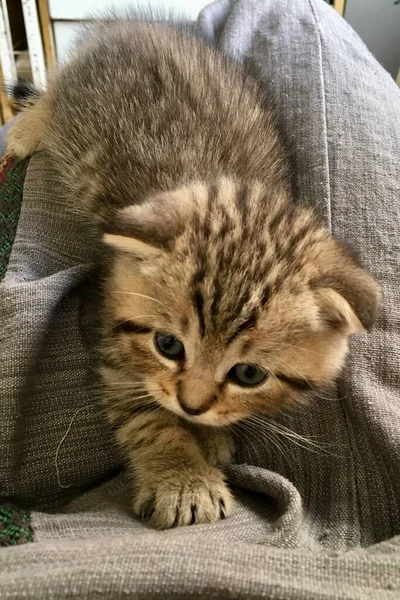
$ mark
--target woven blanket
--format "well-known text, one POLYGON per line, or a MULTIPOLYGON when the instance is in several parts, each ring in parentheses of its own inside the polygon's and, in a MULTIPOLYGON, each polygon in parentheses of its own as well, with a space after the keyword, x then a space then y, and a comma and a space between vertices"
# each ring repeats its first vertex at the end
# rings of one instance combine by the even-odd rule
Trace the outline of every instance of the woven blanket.
POLYGON ((59 185, 44 151, 29 161, 23 188, 23 199, 16 231, 21 181, 16 165, 4 176, 0 194, 1 214, 6 215, 7 231, 1 228, 4 276, 0 285, 0 531, 7 531, 0 553, 0 597, 10 599, 85 598, 182 598, 315 600, 400 599, 400 125, 400 93, 393 80, 377 63, 345 21, 323 0, 219 0, 202 11, 197 26, 224 52, 251 63, 260 80, 268 87, 278 112, 282 133, 292 147, 299 197, 313 204, 337 236, 355 249, 383 286, 384 306, 378 324, 370 336, 354 336, 344 374, 330 393, 318 394, 308 406, 281 417, 280 423, 293 433, 285 438, 272 438, 264 431, 241 439, 235 461, 226 471, 236 499, 236 514, 220 523, 155 532, 130 514, 128 486, 110 431, 97 404, 97 379, 93 367, 95 313, 91 294, 96 248, 80 222, 68 212, 68 193, 59 185))

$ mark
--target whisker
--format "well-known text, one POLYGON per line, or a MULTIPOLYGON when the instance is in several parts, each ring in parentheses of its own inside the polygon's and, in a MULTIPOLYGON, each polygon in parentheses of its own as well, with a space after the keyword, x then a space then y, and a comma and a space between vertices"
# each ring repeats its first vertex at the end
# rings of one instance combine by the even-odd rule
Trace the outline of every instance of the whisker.
POLYGON ((240 431, 240 434, 244 436, 246 442, 250 447, 252 451, 256 454, 257 452, 257 447, 254 441, 250 436, 251 431, 246 429, 245 425, 244 427, 244 422, 237 422, 237 423, 230 425, 229 426, 237 436, 238 431, 240 431))
POLYGON ((277 377, 273 371, 268 371, 269 374, 273 376, 275 380, 284 391, 285 387, 282 381, 277 377))
POLYGON ((267 425, 276 428, 278 428, 288 433, 288 435, 310 441, 310 443, 314 443, 311 438, 308 438, 299 434, 295 432, 289 428, 281 424, 282 423, 273 422, 266 417, 256 415, 252 415, 248 418, 262 425, 267 425))
POLYGON ((115 406, 133 406, 148 405, 157 400, 154 394, 149 395, 136 398, 133 396, 127 397, 123 397, 111 395, 107 397, 104 397, 104 401, 113 402, 115 406))
MULTIPOLYGON (((137 384, 130 382, 118 381, 117 381, 110 383, 108 382, 106 386, 108 387, 119 388, 119 387, 126 388, 124 387, 134 390, 146 390, 148 389, 145 384, 137 384)), ((104 384, 99 383, 100 388, 101 386, 105 387, 104 384)))
POLYGON ((317 453, 322 453, 333 456, 338 456, 326 449, 335 445, 320 441, 317 442, 299 434, 280 424, 272 422, 264 418, 260 418, 254 415, 248 418, 260 426, 265 427, 270 431, 273 431, 294 444, 311 452, 317 453))
POLYGON ((305 352, 310 354, 314 354, 320 358, 320 353, 316 351, 311 349, 280 341, 279 339, 275 340, 269 337, 268 340, 272 344, 277 343, 273 348, 263 348, 261 349, 269 353, 269 352, 276 351, 282 348, 292 348, 301 352, 305 352))
POLYGON ((311 444, 321 447, 322 446, 330 446, 335 445, 328 442, 324 442, 322 441, 316 442, 315 439, 318 436, 309 437, 303 436, 294 431, 280 423, 279 424, 275 423, 269 423, 269 425, 272 425, 277 428, 285 432, 289 436, 306 441, 311 444))
POLYGON ((128 392, 137 393, 139 394, 143 392, 144 393, 151 393, 156 390, 150 390, 146 387, 134 387, 128 384, 126 385, 109 385, 106 387, 110 390, 114 390, 121 393, 128 392))
POLYGON ((158 315, 151 314, 146 314, 142 315, 136 315, 132 317, 129 317, 121 321, 119 321, 114 325, 113 325, 112 329, 114 329, 121 325, 122 324, 126 323, 132 320, 144 318, 150 318, 152 317, 154 318, 158 315))
MULTIPOLYGON (((140 411, 140 416, 151 414, 153 415, 154 413, 159 411, 162 410, 162 407, 156 403, 152 404, 151 403, 146 406, 145 406, 143 410, 140 411)), ((125 422, 119 426, 124 428, 129 427, 132 423, 136 419, 137 415, 129 415, 129 413, 128 412, 127 417, 127 419, 123 421, 125 422)), ((133 408, 143 408, 140 406, 133 406, 133 408)))
MULTIPOLYGON (((240 424, 244 432, 247 428, 248 433, 253 435, 262 435, 267 438, 267 442, 272 442, 279 450, 280 452, 285 453, 281 445, 277 441, 274 433, 273 438, 271 435, 265 436, 266 432, 262 431, 251 423, 244 421, 240 423, 240 424)), ((258 447, 253 437, 252 446, 254 449, 257 454, 258 447)), ((268 432, 269 434, 272 432, 268 432)))
MULTIPOLYGON (((253 424, 248 422, 243 421, 240 424, 242 432, 246 431, 253 436, 261 436, 266 439, 267 443, 271 443, 278 449, 279 453, 283 455, 288 462, 290 462, 291 458, 286 448, 282 446, 279 439, 275 433, 271 431, 266 432, 262 430, 253 424)), ((257 455, 257 444, 253 441, 251 444, 252 448, 255 448, 255 452, 257 455)))
POLYGON ((154 298, 147 295, 142 294, 133 292, 125 291, 116 291, 112 292, 108 292, 111 294, 115 294, 113 295, 119 294, 132 295, 143 298, 153 301, 167 309, 166 305, 154 298))
MULTIPOLYGON (((318 393, 319 392, 319 388, 317 388, 313 385, 311 383, 303 374, 291 365, 281 359, 280 358, 281 363, 286 366, 286 368, 290 371, 294 372, 298 377, 300 379, 305 381, 309 387, 314 397, 317 398, 324 400, 332 400, 332 398, 323 396, 318 393)), ((276 377, 274 378, 278 380, 280 379, 273 373, 273 372, 269 372, 276 377)))
POLYGON ((268 423, 267 428, 271 433, 273 432, 277 435, 281 435, 281 437, 286 439, 296 445, 311 452, 318 453, 319 450, 324 451, 326 450, 320 447, 319 445, 301 437, 297 438, 288 434, 288 433, 283 431, 278 428, 273 428, 268 423))

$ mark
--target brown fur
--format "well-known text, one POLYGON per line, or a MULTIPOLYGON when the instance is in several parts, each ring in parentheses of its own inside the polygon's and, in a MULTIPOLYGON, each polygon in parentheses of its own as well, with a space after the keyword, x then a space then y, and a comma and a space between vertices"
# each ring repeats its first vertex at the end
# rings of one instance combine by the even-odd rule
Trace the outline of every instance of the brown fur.
POLYGON ((346 354, 349 334, 372 327, 380 298, 377 284, 331 235, 310 208, 293 201, 287 154, 275 127, 273 114, 264 92, 252 78, 186 30, 164 24, 124 21, 97 28, 34 106, 25 112, 10 135, 8 150, 22 157, 42 148, 48 152, 71 191, 74 205, 100 225, 109 251, 110 265, 104 286, 103 357, 102 375, 109 418, 135 477, 134 511, 159 528, 216 520, 232 512, 232 497, 217 466, 229 460, 231 445, 227 426, 257 413, 270 415, 300 399, 308 390, 329 383, 339 373, 346 354), (236 364, 258 365, 268 377, 256 387, 241 387, 229 375, 236 364), (184 344, 184 359, 175 361, 162 356, 154 344, 157 331, 172 334, 184 344))

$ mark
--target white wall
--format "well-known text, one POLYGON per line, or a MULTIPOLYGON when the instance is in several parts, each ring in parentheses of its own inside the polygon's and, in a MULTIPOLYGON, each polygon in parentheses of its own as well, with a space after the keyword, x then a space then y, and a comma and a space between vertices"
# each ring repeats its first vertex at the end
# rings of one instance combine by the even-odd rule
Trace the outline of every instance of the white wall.
POLYGON ((66 58, 75 36, 80 27, 79 20, 87 18, 92 11, 101 12, 110 7, 118 8, 122 8, 128 4, 133 6, 136 4, 140 6, 148 6, 158 8, 163 7, 172 8, 190 18, 196 19, 198 14, 203 7, 210 3, 211 0, 103 0, 49 0, 50 17, 54 20, 54 34, 57 56, 58 60, 62 61, 66 58))
POLYGON ((400 5, 395 5, 393 0, 346 0, 345 18, 355 30, 380 63, 396 78, 400 66, 400 5))
POLYGON ((123 7, 129 5, 151 6, 156 7, 167 6, 183 11, 187 14, 196 17, 199 12, 203 7, 211 2, 211 0, 116 0, 49 0, 49 6, 50 14, 53 19, 70 19, 75 20, 86 18, 90 12, 96 11, 100 12, 110 7, 123 7))

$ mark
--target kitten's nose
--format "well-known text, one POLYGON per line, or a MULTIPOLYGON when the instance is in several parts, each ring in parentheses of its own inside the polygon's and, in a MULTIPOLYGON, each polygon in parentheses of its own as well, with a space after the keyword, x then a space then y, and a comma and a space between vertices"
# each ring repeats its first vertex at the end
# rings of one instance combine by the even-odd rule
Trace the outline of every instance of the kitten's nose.
POLYGON ((208 405, 200 407, 201 408, 192 408, 183 403, 181 399, 179 398, 178 397, 178 401, 182 409, 188 414, 192 416, 197 416, 204 413, 209 409, 208 405))
POLYGON ((217 395, 215 392, 215 385, 212 380, 213 388, 209 385, 207 386, 208 382, 192 376, 186 381, 179 381, 177 385, 176 395, 178 403, 186 413, 192 416, 198 416, 208 411, 213 404, 217 402, 217 395))

